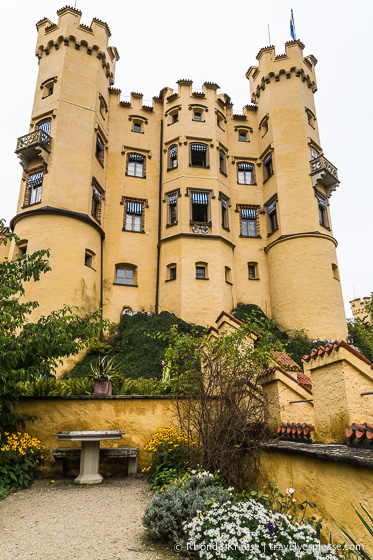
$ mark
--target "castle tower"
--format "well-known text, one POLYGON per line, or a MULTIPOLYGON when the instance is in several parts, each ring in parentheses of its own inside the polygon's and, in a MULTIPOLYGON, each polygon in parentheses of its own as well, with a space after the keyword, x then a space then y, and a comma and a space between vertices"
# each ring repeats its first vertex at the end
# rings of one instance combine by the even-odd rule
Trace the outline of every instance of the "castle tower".
POLYGON ((332 192, 338 185, 337 169, 324 157, 320 143, 313 94, 317 91, 314 66, 318 63, 313 56, 303 57, 303 45, 300 41, 286 42, 286 53, 276 56, 274 47, 262 48, 258 55, 259 67, 251 67, 247 73, 253 98, 258 101, 259 159, 262 167, 264 208, 267 215, 268 238, 264 250, 267 256, 273 318, 282 326, 289 329, 304 328, 310 337, 344 339, 346 335, 346 324, 335 248, 337 244, 332 233, 329 209, 329 200, 332 192))
POLYGON ((138 91, 123 99, 120 89, 112 87, 118 51, 108 45, 109 26, 96 18, 89 27, 80 23, 81 12, 68 7, 59 10, 57 25, 44 18, 37 23, 38 34, 36 54, 39 60, 39 71, 29 133, 18 139, 16 152, 24 170, 17 214, 10 223, 20 238, 18 246, 11 245, 9 259, 41 248, 51 248, 51 271, 36 284, 28 285, 26 297, 40 302, 39 314, 45 314, 66 304, 79 306, 81 313, 102 307, 105 317, 117 323, 124 308, 159 312, 167 310, 190 322, 209 326, 222 310, 231 311, 239 302, 255 304, 286 329, 304 329, 311 338, 343 339, 347 335, 335 247, 329 212, 330 195, 338 185, 337 169, 324 157, 320 143, 314 104, 316 59, 312 56, 303 57, 303 44, 297 40, 286 44, 286 54, 276 56, 274 47, 262 48, 258 55, 259 66, 250 68, 247 75, 250 82, 252 102, 236 113, 229 95, 218 93, 218 84, 206 82, 197 90, 190 79, 179 79, 176 92, 166 87, 149 102, 138 91))
POLYGON ((38 314, 43 314, 62 307, 65 303, 78 306, 82 312, 91 311, 101 306, 101 276, 105 188, 107 161, 106 148, 108 141, 108 88, 113 83, 115 62, 119 58, 115 48, 108 47, 109 29, 106 23, 94 19, 90 27, 80 24, 81 11, 67 7, 58 11, 58 23, 54 24, 45 18, 37 23, 38 32, 36 54, 40 62, 29 134, 18 139, 16 152, 24 169, 17 213, 11 223, 21 240, 20 247, 13 247, 13 259, 21 250, 31 252, 44 248, 51 248, 50 262, 52 270, 35 285, 27 285, 27 298, 39 300, 38 314))

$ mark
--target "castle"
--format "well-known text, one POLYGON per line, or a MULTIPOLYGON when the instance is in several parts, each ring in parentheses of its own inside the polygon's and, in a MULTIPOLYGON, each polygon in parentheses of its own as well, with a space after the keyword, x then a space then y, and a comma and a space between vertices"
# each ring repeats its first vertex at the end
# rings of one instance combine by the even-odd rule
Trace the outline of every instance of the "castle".
POLYGON ((339 185, 337 170, 324 156, 319 137, 314 100, 317 89, 315 73, 316 57, 303 55, 304 45, 298 40, 286 43, 284 54, 276 55, 274 46, 262 48, 257 55, 258 65, 250 67, 246 75, 250 83, 251 99, 240 114, 234 113, 230 96, 218 92, 218 84, 206 82, 197 90, 190 79, 179 79, 177 92, 166 87, 146 105, 141 94, 132 92, 130 100, 121 101, 121 90, 113 87, 118 50, 108 45, 110 30, 106 23, 94 18, 90 27, 81 23, 81 11, 66 6, 58 11, 58 24, 44 18, 38 22, 37 54, 39 69, 29 133, 18 139, 16 152, 24 169, 17 212, 10 225, 22 241, 10 245, 8 259, 49 246, 52 271, 27 288, 27 298, 39 300, 39 316, 68 304, 78 306, 82 312, 103 308, 104 317, 117 322, 124 307, 157 312, 167 310, 190 322, 210 325, 222 309, 230 310, 239 302, 256 304, 286 329, 305 329, 311 338, 346 339, 346 324, 329 205, 331 193, 339 185))

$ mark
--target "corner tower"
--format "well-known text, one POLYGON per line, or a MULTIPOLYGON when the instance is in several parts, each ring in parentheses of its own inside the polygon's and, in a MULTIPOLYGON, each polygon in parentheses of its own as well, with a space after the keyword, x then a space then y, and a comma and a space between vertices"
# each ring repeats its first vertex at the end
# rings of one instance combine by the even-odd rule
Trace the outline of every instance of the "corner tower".
POLYGON ((267 254, 272 316, 282 326, 288 329, 305 328, 310 338, 346 339, 346 323, 336 253, 337 243, 333 236, 329 211, 329 202, 332 191, 339 185, 337 170, 324 156, 320 143, 313 95, 317 90, 315 74, 316 59, 312 56, 303 57, 304 46, 299 40, 286 43, 286 53, 276 56, 274 47, 262 48, 257 56, 259 66, 250 68, 247 73, 251 88, 252 98, 258 105, 259 155, 263 176, 263 190, 264 210, 267 216, 267 241, 263 251, 267 254))
MULTIPOLYGON (((16 152, 24 169, 17 212, 11 224, 20 238, 22 246, 29 252, 44 248, 51 248, 50 262, 52 270, 36 284, 27 286, 27 297, 37 299, 40 303, 38 314, 48 313, 66 303, 77 306, 85 313, 101 306, 101 261, 105 214, 106 150, 108 139, 108 87, 114 83, 115 62, 119 57, 116 49, 108 46, 110 31, 106 23, 94 18, 90 27, 80 24, 81 11, 66 7, 58 11, 58 24, 53 23, 45 17, 36 24, 38 35, 35 54, 40 62, 29 133, 18 139, 16 152)), ((13 253, 17 253, 17 247, 13 247, 13 253)))

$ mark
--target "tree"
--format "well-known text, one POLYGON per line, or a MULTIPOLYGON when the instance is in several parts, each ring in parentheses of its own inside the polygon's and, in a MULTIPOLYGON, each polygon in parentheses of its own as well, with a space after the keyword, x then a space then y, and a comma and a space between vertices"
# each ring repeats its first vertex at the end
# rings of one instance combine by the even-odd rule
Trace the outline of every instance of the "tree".
MULTIPOLYGON (((53 311, 47 316, 43 316, 34 322, 29 321, 30 313, 40 305, 35 301, 22 301, 25 291, 24 284, 31 281, 37 282, 41 276, 51 270, 48 260, 50 253, 49 249, 43 249, 30 254, 26 254, 13 261, 6 260, 0 263, 0 439, 1 429, 13 427, 23 419, 12 411, 19 397, 18 382, 36 378, 56 367, 65 356, 73 355, 89 344, 90 339, 102 330, 111 327, 111 322, 102 319, 101 309, 81 317, 78 313, 78 309, 67 305, 57 311, 53 311)), ((5 233, 0 239, 0 243, 7 243, 13 239, 18 244, 19 238, 13 233, 5 233)), ((0 219, 0 232, 4 226, 4 221, 0 219)))
POLYGON ((198 459, 204 468, 213 472, 219 471, 225 482, 239 488, 246 487, 256 480, 261 448, 266 437, 264 423, 268 405, 267 399, 260 385, 260 376, 263 370, 268 367, 273 350, 284 350, 280 343, 267 340, 265 335, 261 337, 260 345, 254 346, 250 325, 246 324, 235 331, 215 337, 205 337, 204 342, 190 334, 178 335, 176 328, 170 333, 170 345, 166 354, 168 367, 182 394, 176 401, 176 409, 180 428, 188 434, 190 440, 196 442, 198 450, 198 459))

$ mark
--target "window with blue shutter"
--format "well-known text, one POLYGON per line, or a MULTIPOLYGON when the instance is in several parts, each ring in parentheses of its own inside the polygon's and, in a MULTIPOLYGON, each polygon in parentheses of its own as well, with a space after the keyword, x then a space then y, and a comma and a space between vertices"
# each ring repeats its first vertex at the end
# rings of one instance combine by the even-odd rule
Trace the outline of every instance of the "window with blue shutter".
POLYGON ((203 144, 195 143, 190 143, 190 165, 193 166, 207 167, 208 163, 207 156, 208 152, 207 149, 207 145, 203 144))
POLYGON ((41 172, 30 175, 28 181, 28 192, 29 190, 28 204, 32 204, 39 203, 41 200, 42 185, 43 181, 44 172, 41 172))

